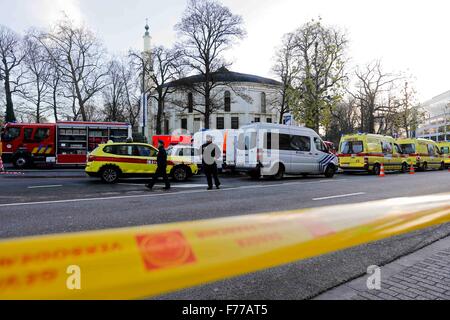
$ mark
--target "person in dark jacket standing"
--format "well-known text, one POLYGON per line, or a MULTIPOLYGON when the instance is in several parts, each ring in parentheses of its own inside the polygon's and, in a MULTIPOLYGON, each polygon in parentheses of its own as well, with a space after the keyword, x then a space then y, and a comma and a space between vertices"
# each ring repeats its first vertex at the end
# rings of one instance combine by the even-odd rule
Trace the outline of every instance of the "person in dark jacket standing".
POLYGON ((164 147, 164 142, 160 140, 159 143, 158 149, 159 151, 157 157, 157 169, 154 175, 150 184, 146 185, 147 188, 151 190, 157 182, 161 176, 163 178, 165 185, 164 191, 165 190, 170 190, 171 186, 167 175, 167 153, 164 147))
POLYGON ((221 184, 218 175, 218 170, 216 160, 219 159, 221 153, 220 149, 217 145, 213 143, 211 136, 207 136, 207 142, 202 147, 202 163, 205 174, 207 178, 208 186, 208 190, 213 190, 213 179, 214 177, 214 182, 217 189, 220 189, 221 184))

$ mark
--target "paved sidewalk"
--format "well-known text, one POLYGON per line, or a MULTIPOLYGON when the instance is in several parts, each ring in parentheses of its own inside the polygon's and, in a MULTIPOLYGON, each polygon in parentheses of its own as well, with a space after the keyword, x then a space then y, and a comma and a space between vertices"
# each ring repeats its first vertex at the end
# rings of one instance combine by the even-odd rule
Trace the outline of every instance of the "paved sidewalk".
POLYGON ((364 276, 335 288, 316 297, 315 300, 450 300, 450 237, 448 237, 385 266, 381 267, 381 290, 368 290, 367 283, 369 275, 364 276))

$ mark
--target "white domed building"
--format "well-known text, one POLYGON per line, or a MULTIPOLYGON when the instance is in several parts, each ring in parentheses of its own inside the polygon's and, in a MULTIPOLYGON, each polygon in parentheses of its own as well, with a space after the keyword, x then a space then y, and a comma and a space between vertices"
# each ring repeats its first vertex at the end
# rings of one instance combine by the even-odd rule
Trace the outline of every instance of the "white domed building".
MULTIPOLYGON (((242 126, 257 122, 278 123, 279 119, 278 105, 280 104, 280 91, 282 84, 274 80, 262 77, 230 71, 223 67, 210 76, 215 85, 211 97, 213 111, 210 116, 209 129, 238 129, 242 126)), ((205 129, 204 104, 204 96, 194 89, 204 81, 204 76, 196 75, 177 80, 168 84, 172 89, 172 93, 168 94, 165 101, 165 113, 163 126, 165 134, 169 134, 181 129, 192 134, 205 129)))

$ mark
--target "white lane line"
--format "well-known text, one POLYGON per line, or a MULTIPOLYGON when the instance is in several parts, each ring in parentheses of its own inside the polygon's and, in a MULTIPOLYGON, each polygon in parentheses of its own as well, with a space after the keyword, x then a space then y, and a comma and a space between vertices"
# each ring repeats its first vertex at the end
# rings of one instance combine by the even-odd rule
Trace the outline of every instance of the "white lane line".
POLYGON ((43 185, 39 186, 29 186, 28 189, 32 189, 45 188, 54 188, 63 187, 63 185, 43 185))
MULTIPOLYGON (((201 193, 208 194, 206 193, 232 191, 248 189, 258 189, 278 187, 297 185, 320 184, 324 184, 324 182, 298 182, 296 183, 288 183, 267 185, 249 186, 238 187, 230 188, 225 188, 218 190, 207 191, 203 190, 199 190, 183 191, 168 193, 151 194, 107 197, 87 198, 75 199, 57 200, 36 202, 18 203, 0 204, 0 208, 5 207, 12 207, 27 206, 38 205, 57 204, 66 203, 83 202, 106 201, 116 200, 133 199, 145 198, 164 197, 175 195, 197 194, 201 193)), ((344 180, 330 180, 327 182, 338 182, 344 180)))
MULTIPOLYGON (((209 186, 206 184, 172 184, 171 187, 174 188, 205 188, 209 186)), ((142 184, 124 183, 118 183, 118 185, 131 186, 136 186, 145 187, 146 184, 142 184)), ((159 184, 155 185, 158 186, 158 185, 159 184)))
POLYGON ((367 193, 363 192, 359 192, 359 193, 346 194, 342 195, 339 195, 324 197, 311 199, 314 201, 318 201, 331 199, 342 198, 356 196, 360 195, 364 195, 367 193))

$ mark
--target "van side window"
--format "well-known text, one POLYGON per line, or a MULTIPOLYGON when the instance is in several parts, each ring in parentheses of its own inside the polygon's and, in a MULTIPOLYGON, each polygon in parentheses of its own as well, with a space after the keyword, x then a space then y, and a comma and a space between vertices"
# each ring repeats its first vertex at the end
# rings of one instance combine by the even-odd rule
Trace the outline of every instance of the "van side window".
POLYGON ((317 152, 318 151, 327 152, 329 151, 327 147, 325 146, 323 142, 320 138, 316 137, 315 139, 314 137, 314 140, 317 152))
POLYGON ((286 134, 282 134, 267 132, 265 135, 264 147, 268 150, 286 150, 284 151, 292 150, 291 145, 291 138, 290 136, 286 134))
POLYGON ((434 156, 434 146, 430 144, 427 145, 428 151, 428 155, 430 156, 434 156))
POLYGON ((392 154, 393 152, 392 144, 388 142, 384 141, 382 141, 381 144, 382 148, 382 152, 385 154, 392 154))
POLYGON ((310 137, 300 136, 291 136, 291 148, 292 150, 309 152, 310 150, 311 152, 311 141, 310 137))
POLYGON ((133 150, 134 149, 133 146, 127 145, 116 145, 112 146, 106 146, 103 151, 106 153, 111 154, 123 156, 132 156, 134 155, 133 150))
POLYGON ((291 143, 291 139, 290 135, 284 134, 280 134, 279 137, 279 149, 282 150, 289 151, 287 150, 292 150, 291 143))

